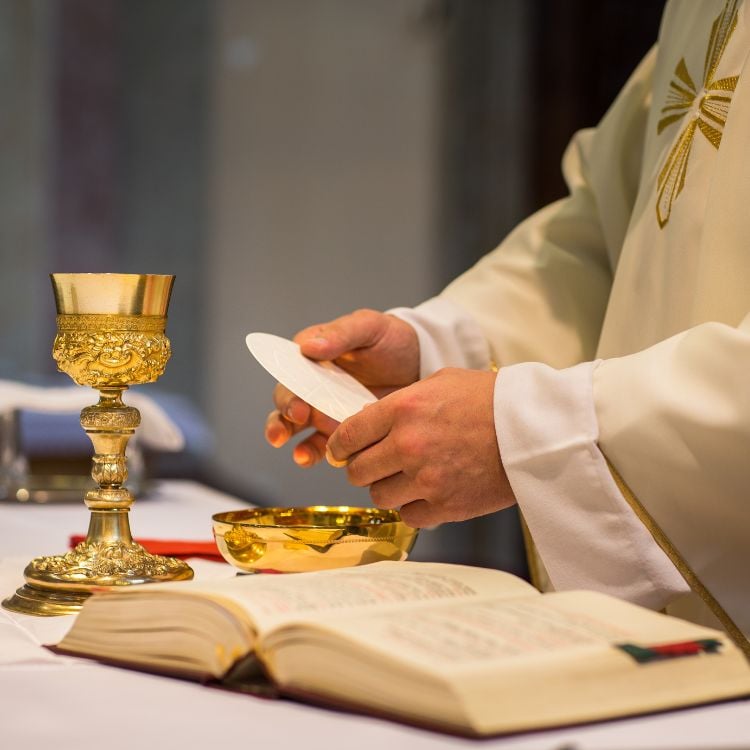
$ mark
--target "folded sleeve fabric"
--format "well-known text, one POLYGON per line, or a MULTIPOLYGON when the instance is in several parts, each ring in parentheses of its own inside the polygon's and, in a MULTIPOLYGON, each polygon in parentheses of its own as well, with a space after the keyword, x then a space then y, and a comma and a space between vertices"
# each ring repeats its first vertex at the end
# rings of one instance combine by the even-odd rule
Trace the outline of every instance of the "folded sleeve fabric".
POLYGON ((618 469, 660 529, 665 532, 686 563, 746 637, 750 634, 750 600, 746 575, 750 564, 748 499, 750 495, 750 313, 736 327, 714 321, 698 325, 632 355, 604 360, 593 374, 594 404, 600 429, 599 442, 602 450, 618 469))
POLYGON ((592 388, 594 373, 602 362, 591 362, 560 370, 538 363, 516 364, 500 371, 495 390, 496 427, 505 469, 552 582, 557 589, 583 588, 601 591, 656 609, 662 608, 677 596, 690 591, 685 581, 622 496, 599 447, 600 435, 592 388))
POLYGON ((435 297, 414 308, 394 308, 388 312, 409 323, 417 331, 420 347, 420 377, 424 379, 443 367, 455 367, 486 370, 491 364, 488 342, 472 316, 459 305, 444 297, 435 297))

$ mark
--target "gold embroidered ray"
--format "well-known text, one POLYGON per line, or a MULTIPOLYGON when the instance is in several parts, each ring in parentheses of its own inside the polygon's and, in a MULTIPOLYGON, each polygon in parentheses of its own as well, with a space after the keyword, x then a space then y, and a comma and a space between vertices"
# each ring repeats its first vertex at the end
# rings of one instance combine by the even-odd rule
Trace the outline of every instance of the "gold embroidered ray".
POLYGON ((726 77, 716 80, 715 76, 725 50, 737 23, 738 11, 738 0, 727 0, 722 11, 713 23, 706 52, 701 91, 697 88, 688 70, 684 58, 680 59, 675 69, 657 127, 657 133, 661 134, 666 128, 684 118, 686 114, 691 113, 689 120, 679 134, 667 157, 658 177, 656 211, 659 227, 663 228, 669 221, 673 204, 684 187, 688 163, 696 131, 700 131, 712 146, 719 148, 731 101, 739 76, 726 77))

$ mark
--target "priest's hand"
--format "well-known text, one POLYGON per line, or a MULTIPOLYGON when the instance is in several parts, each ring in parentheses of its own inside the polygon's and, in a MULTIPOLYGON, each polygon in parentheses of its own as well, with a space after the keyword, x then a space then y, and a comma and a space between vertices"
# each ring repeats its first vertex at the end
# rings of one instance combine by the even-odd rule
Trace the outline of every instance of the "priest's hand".
MULTIPOLYGON (((370 310, 359 310, 333 321, 303 329, 294 338, 304 355, 315 360, 331 360, 348 372, 379 396, 415 382, 419 377, 419 342, 415 331, 409 324, 393 316, 370 310)), ((273 396, 276 409, 266 418, 265 437, 272 446, 281 447, 294 435, 309 428, 315 430, 294 448, 293 458, 298 465, 305 467, 314 465, 324 457, 327 439, 339 424, 310 406, 281 385, 277 385, 273 396)))
POLYGON ((356 486, 368 486, 375 506, 386 509, 400 509, 404 522, 413 527, 422 527, 450 521, 459 521, 490 513, 515 504, 515 499, 500 459, 494 423, 493 395, 496 373, 451 368, 441 370, 434 375, 389 395, 341 423, 328 440, 329 455, 336 464, 346 461, 349 481, 356 486))

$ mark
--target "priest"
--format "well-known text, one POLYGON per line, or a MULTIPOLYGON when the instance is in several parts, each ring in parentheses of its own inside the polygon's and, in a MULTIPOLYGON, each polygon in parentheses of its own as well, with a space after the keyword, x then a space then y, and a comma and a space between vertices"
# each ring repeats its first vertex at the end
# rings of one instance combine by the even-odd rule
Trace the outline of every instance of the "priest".
POLYGON ((335 360, 384 398, 337 426, 277 385, 265 435, 276 447, 310 425, 316 430, 294 448, 295 461, 309 466, 324 456, 345 466, 351 483, 368 487, 377 507, 399 508, 407 523, 420 526, 471 518, 518 503, 534 544, 535 579, 542 588, 592 588, 707 624, 722 626, 750 655, 750 598, 745 575, 750 566, 750 59, 749 0, 669 0, 657 44, 643 60, 597 128, 577 133, 562 160, 569 196, 528 218, 493 251, 436 297, 411 310, 360 311, 298 333, 297 339, 307 357, 335 360))

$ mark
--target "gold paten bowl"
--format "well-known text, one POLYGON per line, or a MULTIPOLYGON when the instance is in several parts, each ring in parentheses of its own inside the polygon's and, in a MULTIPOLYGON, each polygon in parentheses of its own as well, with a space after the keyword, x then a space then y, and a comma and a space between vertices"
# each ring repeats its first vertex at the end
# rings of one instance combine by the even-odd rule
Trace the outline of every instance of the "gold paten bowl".
POLYGON ((386 560, 404 560, 413 547, 418 531, 405 525, 397 511, 345 506, 310 506, 312 507, 260 508, 219 513, 212 517, 214 534, 220 552, 227 561, 244 572, 301 572, 359 565, 386 560))

